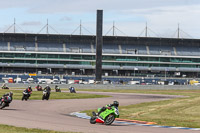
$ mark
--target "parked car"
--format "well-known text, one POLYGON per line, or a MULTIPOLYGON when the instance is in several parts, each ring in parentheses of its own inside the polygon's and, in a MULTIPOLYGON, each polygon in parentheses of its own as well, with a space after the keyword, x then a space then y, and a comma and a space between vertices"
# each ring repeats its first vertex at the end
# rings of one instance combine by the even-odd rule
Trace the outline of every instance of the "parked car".
POLYGON ((57 79, 53 79, 53 82, 51 83, 56 84, 60 84, 60 81, 57 79))
POLYGON ((140 85, 146 85, 146 82, 141 82, 140 85))

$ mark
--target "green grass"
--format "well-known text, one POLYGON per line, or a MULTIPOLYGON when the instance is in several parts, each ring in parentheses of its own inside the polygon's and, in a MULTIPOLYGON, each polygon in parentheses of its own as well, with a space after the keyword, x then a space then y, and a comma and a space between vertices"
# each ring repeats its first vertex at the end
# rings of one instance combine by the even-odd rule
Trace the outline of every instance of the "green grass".
POLYGON ((0 133, 76 133, 74 132, 64 132, 52 131, 48 130, 34 129, 25 128, 12 126, 4 125, 0 125, 0 133))
MULTIPOLYGON (((110 97, 108 96, 103 95, 87 94, 75 93, 57 92, 51 92, 50 99, 80 99, 95 98, 110 97)), ((16 100, 21 100, 22 96, 22 94, 23 90, 4 90, 0 89, 0 96, 2 96, 2 95, 11 91, 13 92, 13 99, 16 100)), ((33 91, 31 95, 30 100, 41 100, 42 98, 42 91, 33 91)))
MULTIPOLYGON (((140 120, 145 121, 156 122, 158 125, 173 126, 189 127, 194 128, 200 128, 200 90, 123 90, 114 90, 108 89, 110 90, 105 90, 99 89, 101 90, 86 90, 89 91, 97 91, 112 92, 133 93, 157 94, 178 95, 186 96, 186 97, 171 99, 172 100, 167 100, 155 102, 149 102, 138 104, 126 106, 120 106, 119 108, 120 114, 120 118, 134 120, 140 120)), ((94 110, 91 110, 87 111, 83 111, 85 112, 89 115, 91 115, 91 111, 93 111, 94 110)))

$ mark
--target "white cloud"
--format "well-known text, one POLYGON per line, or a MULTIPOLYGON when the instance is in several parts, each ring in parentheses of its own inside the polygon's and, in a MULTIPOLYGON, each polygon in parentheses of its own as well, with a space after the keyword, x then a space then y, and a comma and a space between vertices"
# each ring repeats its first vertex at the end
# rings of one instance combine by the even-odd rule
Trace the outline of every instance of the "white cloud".
POLYGON ((61 18, 60 21, 71 21, 73 19, 71 17, 65 16, 61 18))
POLYGON ((40 27, 41 23, 42 22, 36 21, 28 21, 24 22, 20 25, 25 26, 38 26, 39 25, 40 27))

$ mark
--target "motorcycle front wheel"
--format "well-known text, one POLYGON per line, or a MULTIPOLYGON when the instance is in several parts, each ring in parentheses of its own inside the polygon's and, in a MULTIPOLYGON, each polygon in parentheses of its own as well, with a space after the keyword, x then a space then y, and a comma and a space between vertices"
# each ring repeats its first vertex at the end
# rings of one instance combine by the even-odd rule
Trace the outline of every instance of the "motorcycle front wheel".
POLYGON ((29 98, 29 96, 25 96, 24 100, 25 99, 26 102, 29 98))
POLYGON ((23 94, 22 98, 22 102, 25 98, 25 97, 23 94))
POLYGON ((112 115, 107 116, 106 120, 105 118, 105 123, 106 125, 110 125, 114 122, 115 118, 115 116, 111 114, 112 115))
POLYGON ((42 98, 43 101, 45 99, 45 95, 43 95, 42 98))
POLYGON ((49 100, 50 94, 48 94, 46 98, 46 100, 49 100))

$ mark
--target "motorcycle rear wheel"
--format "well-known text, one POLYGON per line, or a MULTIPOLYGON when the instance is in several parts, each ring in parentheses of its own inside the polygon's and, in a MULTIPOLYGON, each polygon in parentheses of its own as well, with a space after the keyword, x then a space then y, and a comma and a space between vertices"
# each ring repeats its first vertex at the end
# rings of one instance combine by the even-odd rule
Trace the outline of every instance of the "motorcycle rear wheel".
POLYGON ((2 109, 6 107, 6 103, 4 101, 0 107, 0 109, 2 109))
POLYGON ((90 123, 92 124, 96 124, 96 117, 94 116, 93 115, 90 119, 90 123))

